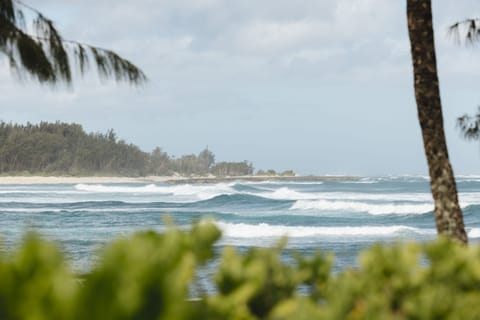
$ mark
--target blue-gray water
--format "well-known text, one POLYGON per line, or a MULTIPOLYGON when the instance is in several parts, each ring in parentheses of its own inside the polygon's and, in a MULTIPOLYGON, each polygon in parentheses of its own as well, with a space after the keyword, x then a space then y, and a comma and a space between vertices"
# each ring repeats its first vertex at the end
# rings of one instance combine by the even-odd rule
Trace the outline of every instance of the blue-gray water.
MULTIPOLYGON (((209 184, 117 184, 9 185, 0 186, 0 233, 4 250, 10 250, 18 243, 25 231, 32 228, 47 238, 54 239, 61 243, 74 268, 80 271, 87 271, 95 260, 95 254, 101 246, 118 236, 127 235, 137 230, 155 229, 161 231, 164 227, 164 216, 170 215, 179 226, 189 226, 193 221, 209 217, 217 221, 224 234, 217 246, 234 245, 243 249, 253 246, 268 246, 273 244, 283 235, 289 235, 289 247, 307 253, 318 249, 334 252, 336 256, 335 270, 353 265, 359 250, 375 242, 388 242, 398 240, 428 240, 436 237, 432 212, 433 208, 427 180, 423 177, 374 177, 348 182, 244 182, 209 184)), ((480 238, 480 176, 459 177, 457 181, 467 229, 470 239, 480 238)))

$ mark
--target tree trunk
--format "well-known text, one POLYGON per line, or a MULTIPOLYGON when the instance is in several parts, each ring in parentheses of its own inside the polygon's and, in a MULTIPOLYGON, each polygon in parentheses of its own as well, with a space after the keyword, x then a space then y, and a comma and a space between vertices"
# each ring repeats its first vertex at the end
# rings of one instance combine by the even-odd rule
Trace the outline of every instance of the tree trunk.
POLYGON ((435 209, 435 219, 437 232, 467 244, 467 236, 465 231, 462 212, 458 202, 457 192, 455 180, 448 155, 443 125, 443 120, 436 63, 435 51, 432 21, 431 0, 407 0, 407 16, 414 75, 414 84, 418 115, 423 137, 424 147, 429 169, 430 183, 435 209))

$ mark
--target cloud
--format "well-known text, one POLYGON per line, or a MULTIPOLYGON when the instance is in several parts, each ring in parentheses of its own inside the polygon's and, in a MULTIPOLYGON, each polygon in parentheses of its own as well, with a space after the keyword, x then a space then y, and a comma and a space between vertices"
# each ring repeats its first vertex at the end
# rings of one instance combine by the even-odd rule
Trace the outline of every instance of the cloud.
MULTIPOLYGON (((346 150, 356 150, 352 138, 366 150, 383 150, 386 155, 378 154, 375 159, 368 157, 365 171, 397 166, 401 172, 424 169, 424 163, 418 141, 411 77, 411 65, 405 13, 405 1, 391 0, 240 0, 116 0, 45 0, 31 3, 55 21, 65 37, 115 50, 143 68, 151 80, 144 88, 134 89, 111 82, 101 83, 94 74, 77 82, 71 91, 54 91, 34 85, 22 85, 12 80, 4 59, 0 58, 1 118, 15 121, 58 120, 82 122, 88 130, 104 130, 113 127, 127 140, 149 147, 160 145, 172 151, 194 152, 195 144, 219 146, 218 153, 229 159, 246 158, 267 166, 286 158, 283 142, 287 141, 296 152, 310 155, 300 159, 298 164, 283 163, 284 167, 303 168, 302 172, 334 171, 335 163, 345 163, 346 150), (387 165, 388 154, 397 154, 403 149, 409 161, 387 165), (393 113, 399 133, 380 120, 391 119, 393 113), (318 164, 322 151, 327 150, 329 162, 318 164), (396 141, 399 145, 391 146, 387 141, 396 141), (378 138, 379 130, 383 130, 382 139, 378 138)), ((472 15, 480 16, 475 0, 434 2, 435 27, 441 83, 446 94, 462 89, 475 96, 474 80, 480 72, 479 49, 458 48, 443 35, 450 22, 472 15)), ((339 168, 347 173, 349 168, 339 168)))

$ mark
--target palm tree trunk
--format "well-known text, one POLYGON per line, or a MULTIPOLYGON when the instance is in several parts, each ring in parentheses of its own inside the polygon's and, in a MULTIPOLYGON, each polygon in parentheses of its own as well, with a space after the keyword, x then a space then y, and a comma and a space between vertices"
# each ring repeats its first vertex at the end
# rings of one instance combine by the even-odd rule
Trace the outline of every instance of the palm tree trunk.
POLYGON ((435 49, 432 22, 431 0, 407 0, 407 16, 414 75, 414 87, 419 119, 423 137, 424 147, 429 169, 431 191, 435 207, 435 220, 438 233, 446 235, 467 244, 467 236, 465 231, 462 212, 458 202, 457 192, 455 180, 448 155, 443 125, 443 120, 436 63, 435 49))

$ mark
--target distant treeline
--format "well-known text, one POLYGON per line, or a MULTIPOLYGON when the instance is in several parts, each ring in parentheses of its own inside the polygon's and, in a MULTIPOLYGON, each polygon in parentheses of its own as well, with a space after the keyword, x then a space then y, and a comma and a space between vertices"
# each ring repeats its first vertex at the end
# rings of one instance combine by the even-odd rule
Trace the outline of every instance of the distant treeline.
POLYGON ((247 161, 239 162, 223 162, 215 163, 215 156, 208 148, 197 154, 185 155, 177 158, 168 154, 157 147, 150 153, 142 151, 139 147, 118 138, 113 129, 103 133, 86 133, 80 124, 56 122, 54 123, 44 122, 37 124, 28 123, 24 125, 0 122, 0 173, 31 174, 106 175, 138 176, 155 175, 204 175, 211 174, 221 176, 252 175, 254 170, 252 163, 247 161))

